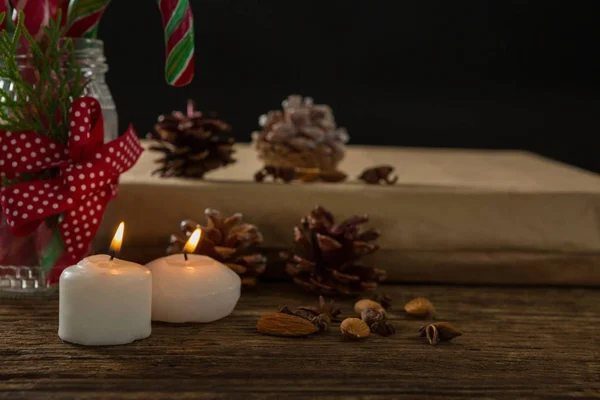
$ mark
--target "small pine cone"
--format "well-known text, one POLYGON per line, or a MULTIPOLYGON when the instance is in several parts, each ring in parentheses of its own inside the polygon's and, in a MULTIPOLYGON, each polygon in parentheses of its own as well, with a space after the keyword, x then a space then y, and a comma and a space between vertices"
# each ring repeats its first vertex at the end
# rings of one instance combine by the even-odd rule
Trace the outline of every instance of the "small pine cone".
POLYGON ((337 224, 332 214, 322 207, 317 207, 306 217, 302 218, 300 225, 294 228, 294 246, 290 251, 281 253, 282 258, 286 261, 286 270, 296 283, 304 288, 321 294, 354 296, 369 291, 373 291, 377 289, 379 283, 386 278, 386 272, 381 269, 363 265, 357 263, 361 257, 376 252, 379 248, 378 244, 371 243, 379 237, 379 231, 371 229, 361 232, 360 225, 368 221, 367 216, 356 216, 337 224))
POLYGON ((263 242, 263 237, 256 226, 242 222, 242 215, 238 213, 226 218, 222 217, 219 211, 209 208, 204 211, 208 221, 206 228, 191 220, 185 220, 181 222, 180 227, 181 233, 171 235, 170 244, 167 250, 167 254, 174 254, 181 253, 191 234, 199 227, 202 231, 201 239, 194 253, 209 256, 226 265, 241 277, 243 286, 253 286, 257 283, 259 276, 265 272, 267 260, 263 255, 253 252, 254 248, 263 242))
POLYGON ((236 160, 232 158, 235 140, 231 135, 231 125, 216 118, 216 115, 207 115, 195 110, 193 101, 189 99, 187 114, 176 111, 169 115, 165 114, 159 116, 154 132, 148 133, 148 138, 156 140, 157 144, 152 146, 149 150, 163 153, 162 157, 155 162, 161 166, 152 173, 159 174, 164 177, 180 177, 202 179, 206 172, 234 163, 236 160))
POLYGON ((283 102, 283 112, 278 110, 271 111, 260 117, 259 122, 261 129, 252 134, 254 148, 265 165, 275 167, 308 168, 317 168, 323 171, 335 170, 345 154, 345 145, 349 139, 345 129, 337 127, 331 108, 325 105, 314 105, 312 99, 293 95, 283 102))

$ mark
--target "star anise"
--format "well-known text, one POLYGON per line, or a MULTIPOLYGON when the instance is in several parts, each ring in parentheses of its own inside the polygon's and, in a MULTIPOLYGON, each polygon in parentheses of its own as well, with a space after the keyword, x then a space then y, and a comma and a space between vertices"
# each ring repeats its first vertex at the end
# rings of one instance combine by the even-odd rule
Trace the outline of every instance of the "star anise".
POLYGON ((382 336, 389 336, 394 334, 395 332, 395 327, 387 320, 382 320, 374 323, 370 326, 371 331, 375 333, 377 333, 382 336))
POLYGON ((281 313, 293 315, 309 320, 317 327, 318 331, 323 332, 328 330, 332 321, 342 321, 338 318, 341 313, 340 308, 336 306, 335 302, 333 301, 326 303, 324 297, 320 296, 319 301, 319 305, 315 307, 306 306, 297 308, 296 310, 292 310, 289 306, 285 305, 280 307, 279 312, 281 313))
POLYGON ((323 314, 328 316, 332 321, 339 322, 342 320, 339 317, 342 313, 340 308, 336 304, 332 299, 329 303, 326 303, 324 297, 320 295, 319 300, 319 306, 315 307, 308 306, 298 307, 298 310, 302 310, 310 313, 314 315, 318 315, 323 314))
POLYGON ((358 179, 362 180, 368 184, 377 184, 384 183, 388 185, 391 185, 397 182, 398 176, 391 177, 391 174, 395 168, 390 165, 381 165, 375 167, 369 168, 364 170, 358 178, 358 179))

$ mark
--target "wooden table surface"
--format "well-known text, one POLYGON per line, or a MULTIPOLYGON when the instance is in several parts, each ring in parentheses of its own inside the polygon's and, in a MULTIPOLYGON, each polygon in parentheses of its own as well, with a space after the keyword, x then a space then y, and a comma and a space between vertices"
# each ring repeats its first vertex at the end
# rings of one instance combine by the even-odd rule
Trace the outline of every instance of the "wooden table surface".
MULTIPOLYGON (((301 399, 321 398, 376 399, 420 399, 486 398, 527 399, 600 398, 600 290, 583 289, 434 286, 386 286, 382 289, 395 299, 390 315, 397 329, 396 335, 388 338, 373 336, 362 342, 344 342, 336 325, 327 333, 299 339, 260 336, 254 329, 260 315, 276 310, 279 304, 294 306, 315 302, 316 298, 288 284, 261 284, 257 289, 244 293, 235 312, 225 320, 203 325, 182 325, 154 324, 151 338, 124 346, 92 348, 63 343, 57 336, 57 300, 0 300, 0 399, 155 399, 190 398, 301 399), (416 336, 422 321, 408 320, 401 311, 404 302, 416 296, 426 296, 436 305, 440 320, 450 321, 466 333, 452 342, 433 347, 416 336)), ((342 301, 344 315, 351 315, 353 301, 342 301)))

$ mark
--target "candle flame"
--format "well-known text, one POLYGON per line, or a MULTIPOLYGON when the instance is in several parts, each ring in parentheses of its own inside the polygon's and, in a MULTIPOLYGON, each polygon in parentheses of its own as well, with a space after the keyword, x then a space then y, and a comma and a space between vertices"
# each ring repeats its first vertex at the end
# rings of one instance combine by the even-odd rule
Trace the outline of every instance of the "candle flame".
POLYGON ((183 252, 186 253, 193 253, 197 246, 199 242, 201 237, 201 233, 202 233, 200 228, 197 228, 192 234, 184 247, 183 252))
POLYGON ((117 253, 120 251, 122 245, 124 232, 124 222, 121 222, 119 225, 111 243, 110 248, 111 251, 117 253))

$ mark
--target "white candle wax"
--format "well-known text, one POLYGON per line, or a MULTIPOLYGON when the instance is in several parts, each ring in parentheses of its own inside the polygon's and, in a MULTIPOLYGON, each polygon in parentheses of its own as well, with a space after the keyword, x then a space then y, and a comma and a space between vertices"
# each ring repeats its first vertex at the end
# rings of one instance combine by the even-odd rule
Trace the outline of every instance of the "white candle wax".
POLYGON ((84 259, 77 264, 64 270, 60 277, 59 290, 59 337, 68 342, 85 345, 118 345, 128 343, 151 336, 151 321, 152 277, 150 271, 141 265, 115 258, 111 261, 109 255, 94 255, 84 259))
POLYGON ((189 254, 187 262, 182 254, 175 254, 152 261, 146 266, 152 271, 153 279, 152 320, 175 323, 194 322, 211 322, 227 316, 233 311, 239 299, 241 291, 241 280, 238 275, 226 266, 207 256, 189 254))

